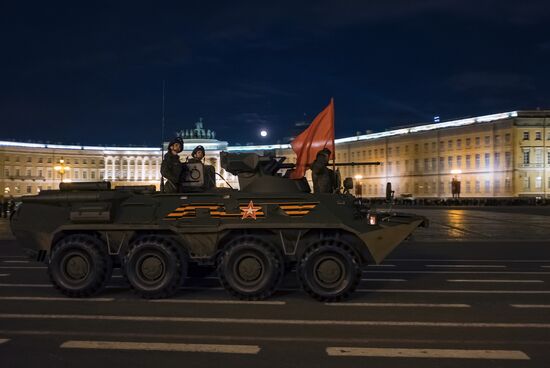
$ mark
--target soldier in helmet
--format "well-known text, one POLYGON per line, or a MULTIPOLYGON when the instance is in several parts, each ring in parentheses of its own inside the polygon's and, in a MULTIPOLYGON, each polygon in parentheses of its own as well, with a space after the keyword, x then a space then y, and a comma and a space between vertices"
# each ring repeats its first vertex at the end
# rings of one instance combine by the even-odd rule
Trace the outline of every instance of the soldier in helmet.
POLYGON ((312 176, 314 191, 316 193, 333 193, 335 188, 335 178, 334 171, 328 168, 329 160, 331 153, 329 149, 325 148, 318 152, 315 159, 311 165, 310 168, 312 172, 312 176))
MULTIPOLYGON (((204 164, 204 189, 210 189, 216 187, 215 174, 215 169, 212 165, 208 165, 204 164)), ((205 157, 205 148, 201 145, 197 145, 193 150, 191 155, 192 157, 187 159, 187 163, 204 163, 205 157)))
POLYGON ((182 164, 180 160, 179 154, 183 149, 183 140, 179 136, 169 142, 168 151, 164 156, 161 166, 161 175, 167 180, 164 187, 164 191, 168 193, 176 193, 180 191, 179 189, 181 182, 182 164))

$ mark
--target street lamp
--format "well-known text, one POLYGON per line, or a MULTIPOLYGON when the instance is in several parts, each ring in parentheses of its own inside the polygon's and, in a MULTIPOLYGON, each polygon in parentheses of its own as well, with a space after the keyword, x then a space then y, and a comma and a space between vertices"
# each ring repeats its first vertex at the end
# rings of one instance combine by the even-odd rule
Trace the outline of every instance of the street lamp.
POLYGON ((59 165, 56 165, 54 168, 55 171, 59 173, 61 178, 61 182, 64 182, 64 174, 68 171, 70 171, 70 166, 66 165, 63 159, 60 159, 59 161, 59 165))

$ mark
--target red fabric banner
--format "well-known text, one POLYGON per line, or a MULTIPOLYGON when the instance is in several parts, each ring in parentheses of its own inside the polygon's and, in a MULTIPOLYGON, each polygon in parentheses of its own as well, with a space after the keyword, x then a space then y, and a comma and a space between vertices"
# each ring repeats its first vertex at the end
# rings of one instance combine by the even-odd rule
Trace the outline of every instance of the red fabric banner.
POLYGON ((293 150, 297 154, 296 168, 291 174, 291 179, 298 179, 303 177, 307 168, 315 159, 318 152, 327 147, 331 151, 331 155, 330 159, 334 159, 335 155, 334 144, 334 102, 332 98, 329 104, 321 113, 320 112, 312 122, 309 127, 300 134, 290 143, 293 150))

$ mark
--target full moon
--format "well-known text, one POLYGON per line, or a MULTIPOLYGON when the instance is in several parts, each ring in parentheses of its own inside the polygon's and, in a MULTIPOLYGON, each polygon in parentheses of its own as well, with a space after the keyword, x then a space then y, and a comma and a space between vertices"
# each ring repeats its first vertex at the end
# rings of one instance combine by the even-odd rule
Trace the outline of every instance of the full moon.
POLYGON ((268 134, 269 133, 265 130, 261 130, 260 134, 262 137, 266 137, 268 134))

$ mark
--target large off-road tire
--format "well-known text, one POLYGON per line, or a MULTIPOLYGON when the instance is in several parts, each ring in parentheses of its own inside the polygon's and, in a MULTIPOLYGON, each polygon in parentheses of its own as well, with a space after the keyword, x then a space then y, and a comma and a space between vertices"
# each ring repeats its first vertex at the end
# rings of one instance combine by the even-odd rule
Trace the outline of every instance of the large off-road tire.
POLYGON ((105 286, 110 279, 112 274, 112 261, 107 251, 107 248, 101 240, 88 234, 73 234, 65 237, 58 241, 52 249, 49 259, 48 274, 54 286, 64 294, 71 297, 86 297, 94 295, 100 292, 105 286))
POLYGON ((274 247, 252 236, 246 236, 236 239, 226 246, 218 265, 218 277, 223 287, 232 294, 238 298, 244 300, 261 300, 270 297, 276 290, 280 284, 284 275, 284 264, 282 256, 274 247))
POLYGON ((176 293, 183 283, 188 271, 188 258, 186 253, 181 247, 168 237, 152 235, 146 235, 135 240, 131 245, 123 260, 124 270, 125 277, 135 292, 142 297, 148 299, 154 299, 170 297, 176 293))
POLYGON ((320 301, 329 302, 339 301, 346 298, 355 290, 361 279, 361 270, 360 261, 350 247, 340 241, 332 239, 325 239, 312 244, 305 252, 301 258, 297 266, 297 273, 300 284, 305 291, 314 298, 320 301))

